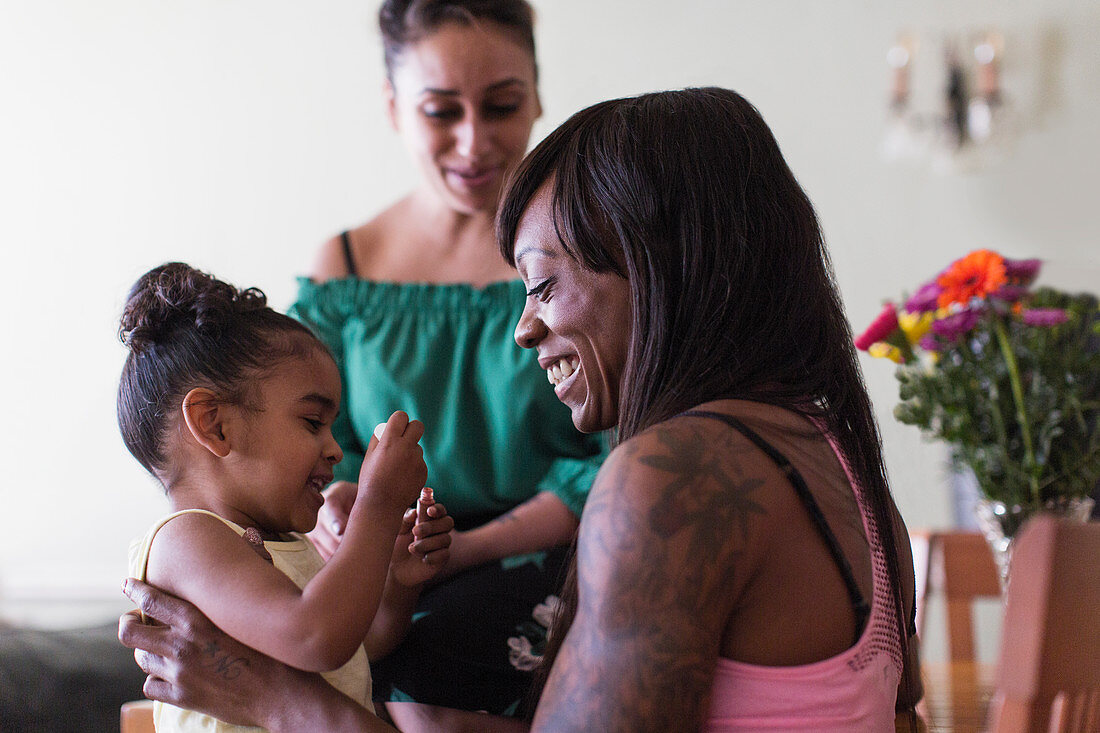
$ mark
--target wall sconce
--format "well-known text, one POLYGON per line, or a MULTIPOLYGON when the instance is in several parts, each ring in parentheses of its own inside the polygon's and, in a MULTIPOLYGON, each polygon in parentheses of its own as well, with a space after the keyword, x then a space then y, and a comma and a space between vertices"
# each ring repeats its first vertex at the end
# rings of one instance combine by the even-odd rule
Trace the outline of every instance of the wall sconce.
POLYGON ((943 81, 927 111, 920 110, 914 101, 913 86, 915 63, 920 43, 916 35, 900 34, 887 53, 887 63, 890 69, 890 94, 887 124, 882 147, 883 157, 890 161, 928 162, 934 169, 947 172, 975 169, 1003 147, 1012 135, 1011 113, 1001 86, 1000 68, 1004 52, 1004 37, 996 31, 982 31, 963 40, 948 37, 941 46, 943 81))

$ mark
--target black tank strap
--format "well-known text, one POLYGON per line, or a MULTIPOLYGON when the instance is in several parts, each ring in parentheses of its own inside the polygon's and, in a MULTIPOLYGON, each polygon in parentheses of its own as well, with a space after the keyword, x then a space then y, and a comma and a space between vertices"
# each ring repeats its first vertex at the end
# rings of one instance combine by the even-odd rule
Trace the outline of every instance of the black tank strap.
POLYGON ((357 276, 357 272, 351 246, 349 231, 345 230, 340 235, 347 271, 350 276, 357 276))
POLYGON ((768 456, 784 474, 793 487, 827 547, 841 574, 857 618, 856 641, 860 637, 870 614, 870 606, 863 596, 855 580, 853 571, 824 515, 802 476, 786 457, 758 434, 739 420, 727 414, 709 411, 693 410, 680 413, 680 417, 692 416, 712 418, 724 422, 742 434, 768 456))

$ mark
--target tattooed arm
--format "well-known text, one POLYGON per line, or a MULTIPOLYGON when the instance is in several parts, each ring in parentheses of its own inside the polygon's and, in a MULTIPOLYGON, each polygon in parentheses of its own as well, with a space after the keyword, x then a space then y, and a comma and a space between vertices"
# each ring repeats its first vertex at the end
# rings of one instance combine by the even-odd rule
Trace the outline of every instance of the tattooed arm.
POLYGON ((753 517, 764 512, 752 495, 764 480, 730 472, 716 451, 706 449, 701 429, 685 420, 658 425, 614 450, 598 475, 580 524, 577 562, 579 602, 575 618, 552 669, 534 721, 535 731, 697 731, 706 716, 711 684, 725 625, 747 576, 746 562, 738 562, 748 542, 753 517))

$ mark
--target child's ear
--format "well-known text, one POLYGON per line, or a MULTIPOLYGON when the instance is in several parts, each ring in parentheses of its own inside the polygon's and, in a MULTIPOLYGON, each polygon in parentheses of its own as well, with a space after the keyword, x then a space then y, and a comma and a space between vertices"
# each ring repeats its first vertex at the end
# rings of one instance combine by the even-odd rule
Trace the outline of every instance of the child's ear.
POLYGON ((227 416, 227 405, 210 390, 203 388, 193 388, 184 398, 182 404, 182 413, 185 424, 192 437, 201 445, 218 457, 223 458, 230 453, 230 443, 226 436, 224 428, 227 416))

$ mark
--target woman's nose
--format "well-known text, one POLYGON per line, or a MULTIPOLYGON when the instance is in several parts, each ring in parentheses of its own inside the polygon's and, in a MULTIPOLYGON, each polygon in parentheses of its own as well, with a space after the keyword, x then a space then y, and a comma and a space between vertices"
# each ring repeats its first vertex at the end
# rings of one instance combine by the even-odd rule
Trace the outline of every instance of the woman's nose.
POLYGON ((475 115, 469 115, 455 128, 455 144, 458 153, 469 158, 476 158, 488 152, 491 147, 491 125, 475 115))
POLYGON ((544 323, 533 313, 533 309, 529 305, 524 308, 516 327, 514 337, 517 344, 523 348, 534 348, 545 337, 547 329, 544 323))

